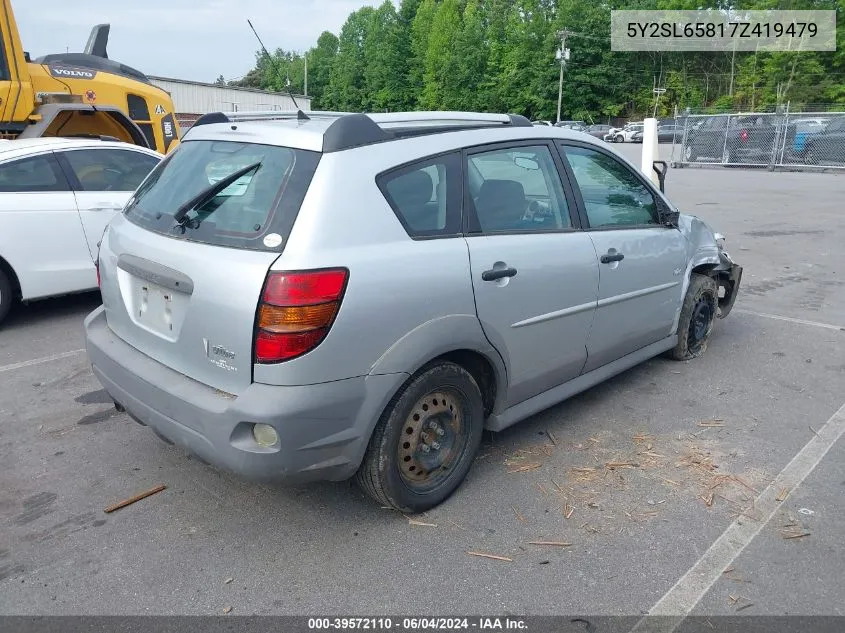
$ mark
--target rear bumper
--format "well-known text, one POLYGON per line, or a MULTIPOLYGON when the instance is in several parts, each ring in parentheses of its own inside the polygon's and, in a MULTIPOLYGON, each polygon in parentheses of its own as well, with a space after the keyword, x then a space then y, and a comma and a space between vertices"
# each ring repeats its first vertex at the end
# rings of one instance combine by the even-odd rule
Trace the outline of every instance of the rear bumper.
POLYGON ((108 328, 104 310, 101 306, 85 319, 87 353, 94 373, 114 401, 123 406, 133 419, 153 429, 163 438, 186 449, 208 463, 252 480, 299 482, 318 480, 343 480, 353 475, 361 461, 372 431, 386 404, 408 375, 404 374, 375 375, 306 386, 276 386, 254 383, 237 396, 223 393, 166 367, 127 344, 108 328), (276 446, 269 448, 260 447, 252 438, 252 426, 255 422, 274 426, 280 438, 276 446))

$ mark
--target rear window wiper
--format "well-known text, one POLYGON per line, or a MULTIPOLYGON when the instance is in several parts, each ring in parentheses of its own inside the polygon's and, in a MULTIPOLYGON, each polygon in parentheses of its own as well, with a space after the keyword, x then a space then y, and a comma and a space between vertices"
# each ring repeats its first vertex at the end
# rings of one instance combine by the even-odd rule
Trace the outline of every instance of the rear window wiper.
POLYGON ((250 172, 259 168, 263 164, 259 161, 241 169, 233 173, 201 191, 195 196, 179 207, 174 214, 173 218, 177 225, 184 225, 187 214, 192 210, 202 206, 211 200, 233 183, 250 172))

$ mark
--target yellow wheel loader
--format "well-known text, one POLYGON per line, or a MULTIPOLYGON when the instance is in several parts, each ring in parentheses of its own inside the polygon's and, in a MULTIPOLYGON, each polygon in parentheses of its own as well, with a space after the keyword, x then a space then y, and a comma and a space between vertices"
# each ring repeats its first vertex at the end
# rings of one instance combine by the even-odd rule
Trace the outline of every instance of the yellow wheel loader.
POLYGON ((142 72, 108 58, 107 51, 109 24, 94 26, 83 53, 50 54, 33 60, 23 49, 10 0, 0 0, 0 138, 7 139, 58 136, 108 137, 151 148, 164 153, 178 145, 180 135, 171 98, 167 92, 153 85, 142 72))

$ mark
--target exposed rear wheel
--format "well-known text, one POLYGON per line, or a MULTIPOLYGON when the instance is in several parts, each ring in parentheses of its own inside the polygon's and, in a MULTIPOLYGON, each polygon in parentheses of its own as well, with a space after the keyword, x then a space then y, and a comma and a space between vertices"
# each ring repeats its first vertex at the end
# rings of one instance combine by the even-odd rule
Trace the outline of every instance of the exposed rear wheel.
POLYGON ((5 273, 0 269, 0 322, 1 324, 8 314, 14 299, 11 282, 5 273))
POLYGON ((670 356, 676 360, 687 360, 701 356, 706 350, 718 310, 718 289, 715 280, 707 276, 693 273, 680 315, 678 329, 678 341, 674 349, 670 351, 670 356))
POLYGON ((437 505, 450 496, 462 482, 472 464, 481 440, 484 419, 482 398, 478 385, 468 372, 454 363, 444 362, 429 366, 410 379, 386 408, 375 429, 362 464, 355 477, 364 491, 378 502, 405 512, 418 513, 437 505))

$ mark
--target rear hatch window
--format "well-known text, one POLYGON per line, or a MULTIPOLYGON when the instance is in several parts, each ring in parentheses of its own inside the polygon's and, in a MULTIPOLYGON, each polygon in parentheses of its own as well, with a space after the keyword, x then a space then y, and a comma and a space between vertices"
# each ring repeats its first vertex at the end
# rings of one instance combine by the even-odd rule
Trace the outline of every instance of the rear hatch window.
POLYGON ((235 248, 277 251, 287 238, 320 159, 318 152, 275 146, 230 141, 188 140, 175 149, 150 175, 127 204, 124 214, 134 224, 173 238, 235 248))

